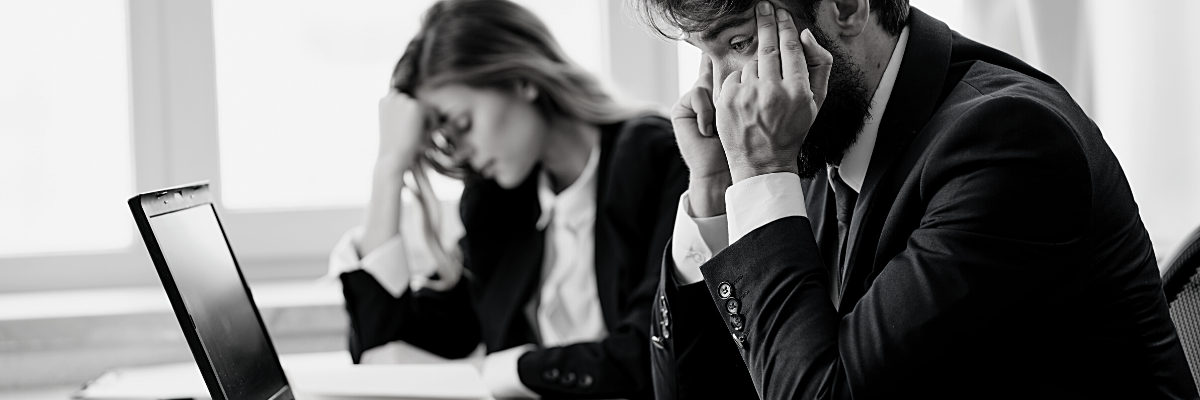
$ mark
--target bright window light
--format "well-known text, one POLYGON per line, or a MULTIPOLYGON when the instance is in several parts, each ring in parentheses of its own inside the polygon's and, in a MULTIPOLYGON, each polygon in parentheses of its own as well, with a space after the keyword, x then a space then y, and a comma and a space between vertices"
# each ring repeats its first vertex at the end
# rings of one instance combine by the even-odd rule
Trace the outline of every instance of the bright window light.
POLYGON ((698 78, 702 52, 699 48, 682 41, 676 41, 677 51, 677 61, 679 70, 678 75, 678 84, 680 95, 689 91, 694 87, 695 83, 698 78))
MULTIPOLYGON (((232 209, 294 209, 362 206, 368 200, 378 132, 377 101, 385 94, 393 67, 419 26, 420 18, 432 0, 297 1, 293 0, 213 0, 214 13, 220 160, 224 207, 232 209)), ((576 18, 580 15, 602 15, 599 1, 571 2, 570 6, 555 0, 520 0, 544 20, 573 59, 595 73, 603 70, 602 21, 596 18, 576 18)), ((435 176, 434 187, 443 199, 457 199, 462 187, 459 182, 435 176)))
POLYGON ((117 0, 0 0, 0 52, 7 62, 0 62, 0 158, 0 256, 35 255, 119 250, 132 244, 132 222, 125 200, 134 192, 130 135, 129 82, 126 2, 117 0))

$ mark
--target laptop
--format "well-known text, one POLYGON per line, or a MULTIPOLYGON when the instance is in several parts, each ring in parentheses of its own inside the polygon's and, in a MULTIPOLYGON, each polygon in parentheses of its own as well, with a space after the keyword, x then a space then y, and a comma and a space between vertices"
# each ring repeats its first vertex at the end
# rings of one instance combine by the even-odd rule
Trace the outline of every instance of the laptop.
MULTIPOLYGON (((212 400, 293 400, 298 397, 284 370, 219 220, 208 183, 203 182, 142 193, 129 199, 128 203, 212 400)), ((360 398, 485 398, 490 396, 474 368, 465 364, 439 366, 395 365, 340 366, 319 370, 292 370, 294 377, 301 379, 300 399, 360 398)))
POLYGON ((155 267, 213 400, 295 400, 293 393, 251 294, 219 222, 207 182, 144 193, 133 197, 128 202, 155 267))

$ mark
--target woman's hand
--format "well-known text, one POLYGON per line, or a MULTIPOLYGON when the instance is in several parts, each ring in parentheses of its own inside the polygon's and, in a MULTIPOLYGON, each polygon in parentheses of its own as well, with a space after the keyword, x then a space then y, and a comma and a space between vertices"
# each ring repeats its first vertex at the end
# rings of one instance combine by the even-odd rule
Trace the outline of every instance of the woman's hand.
POLYGON ((399 222, 401 210, 401 193, 404 186, 404 175, 416 162, 435 120, 432 110, 405 94, 393 91, 379 101, 380 142, 370 201, 367 210, 364 233, 359 246, 360 254, 364 256, 394 236, 399 235, 399 222))
POLYGON ((434 114, 429 108, 408 95, 393 91, 379 101, 379 121, 380 125, 379 142, 379 151, 377 161, 377 173, 400 179, 404 172, 413 166, 435 121, 434 114))

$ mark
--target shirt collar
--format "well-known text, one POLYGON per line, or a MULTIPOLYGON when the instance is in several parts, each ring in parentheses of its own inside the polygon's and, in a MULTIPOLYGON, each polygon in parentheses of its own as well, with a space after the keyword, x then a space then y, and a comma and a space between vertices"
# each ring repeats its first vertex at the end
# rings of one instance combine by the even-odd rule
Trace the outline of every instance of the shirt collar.
POLYGON ((595 212, 591 210, 595 205, 596 179, 601 145, 596 144, 592 149, 587 162, 579 177, 569 186, 555 195, 549 174, 544 168, 539 172, 538 189, 538 198, 541 209, 541 213, 536 224, 537 229, 544 230, 552 220, 559 219, 561 223, 574 223, 593 217, 595 212), (562 213, 565 217, 554 218, 554 213, 562 213))
MULTIPOLYGON (((876 142, 881 119, 891 95, 904 54, 909 34, 909 29, 906 25, 902 31, 886 68, 872 99, 868 117, 856 142, 849 148, 837 170, 845 183, 857 192, 861 192, 862 186, 876 142)), ((835 170, 831 167, 827 171, 830 175, 835 170)))

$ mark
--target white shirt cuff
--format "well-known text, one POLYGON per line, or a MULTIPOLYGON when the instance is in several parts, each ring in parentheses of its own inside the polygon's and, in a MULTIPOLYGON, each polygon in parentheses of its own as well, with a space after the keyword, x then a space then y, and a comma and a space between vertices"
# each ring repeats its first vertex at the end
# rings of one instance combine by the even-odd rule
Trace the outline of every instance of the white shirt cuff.
POLYGON ((801 181, 797 174, 786 172, 755 176, 736 183, 726 190, 726 204, 728 215, 728 225, 729 243, 733 243, 752 231, 776 220, 793 216, 807 216, 801 181))
POLYGON ((485 384, 494 397, 498 399, 507 398, 538 398, 539 396, 520 381, 518 370, 518 361, 521 356, 537 348, 532 343, 489 354, 485 357, 481 374, 485 384))
POLYGON ((689 284, 699 282, 703 280, 700 270, 702 264, 728 246, 728 232, 727 219, 725 215, 701 218, 692 217, 688 195, 686 191, 681 197, 677 212, 672 241, 671 255, 676 267, 675 273, 677 279, 683 284, 689 284))
POLYGON ((360 258, 360 244, 363 231, 363 227, 356 227, 347 232, 331 250, 328 278, 336 279, 340 274, 360 269, 364 270, 369 273, 380 283, 382 287, 395 297, 399 297, 409 286, 411 273, 409 269, 406 250, 401 236, 397 235, 390 238, 365 256, 360 258))

